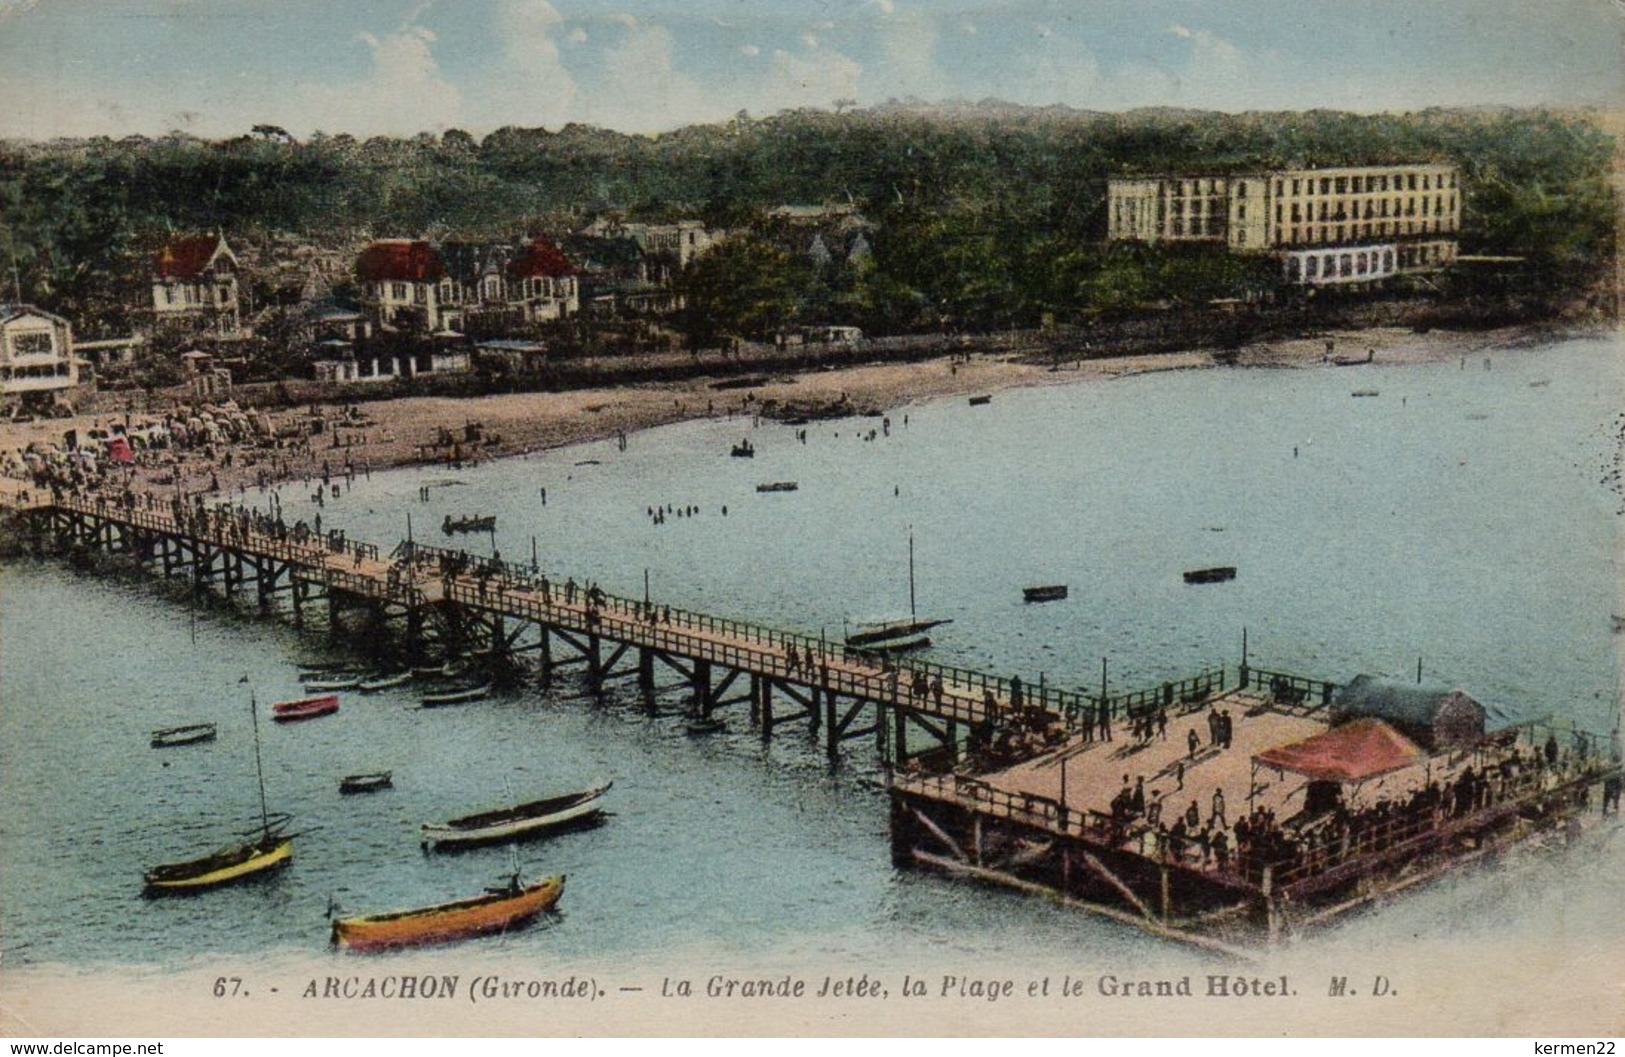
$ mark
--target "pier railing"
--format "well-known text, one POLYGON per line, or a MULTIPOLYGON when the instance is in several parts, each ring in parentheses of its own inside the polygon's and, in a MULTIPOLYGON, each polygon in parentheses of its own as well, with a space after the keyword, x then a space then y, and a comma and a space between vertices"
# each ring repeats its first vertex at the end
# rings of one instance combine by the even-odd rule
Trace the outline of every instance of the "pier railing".
MULTIPOLYGON (((1106 713, 1110 720, 1130 719, 1163 710, 1197 706, 1225 690, 1226 669, 1221 665, 1178 680, 1166 681, 1155 687, 1108 695, 1104 698, 1106 713)), ((1069 726, 1075 731, 1100 720, 1102 697, 1079 695, 1081 699, 1074 711, 1067 712, 1069 726)))
POLYGON ((1285 705, 1300 705, 1312 710, 1328 706, 1338 684, 1283 672, 1273 671, 1244 665, 1238 670, 1238 688, 1242 690, 1255 689, 1266 692, 1274 703, 1285 705))

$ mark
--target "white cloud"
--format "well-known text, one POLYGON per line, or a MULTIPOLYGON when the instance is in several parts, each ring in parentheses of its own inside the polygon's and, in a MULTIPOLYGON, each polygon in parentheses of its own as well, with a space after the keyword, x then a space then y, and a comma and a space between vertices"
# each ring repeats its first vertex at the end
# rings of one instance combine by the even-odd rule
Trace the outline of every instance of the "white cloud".
POLYGON ((800 38, 803 44, 810 49, 815 49, 819 47, 819 38, 814 31, 808 30, 803 33, 800 38))
POLYGON ((697 81, 677 68, 673 36, 662 26, 637 23, 633 20, 623 39, 603 53, 603 79, 583 101, 583 108, 592 122, 627 131, 658 131, 688 123, 715 119, 727 111, 725 107, 711 105, 697 81))
POLYGON ((1201 103, 1214 106, 1233 107, 1243 106, 1257 94, 1255 71, 1250 69, 1248 56, 1234 43, 1207 30, 1176 23, 1168 27, 1167 33, 1189 43, 1189 56, 1183 68, 1177 72, 1176 101, 1188 104, 1201 103))
POLYGON ((578 44, 584 43, 589 39, 587 31, 581 27, 574 27, 567 38, 572 42, 578 44))
POLYGON ((628 13, 623 12, 611 16, 610 21, 629 29, 636 29, 639 23, 636 17, 628 13))
POLYGON ((426 27, 408 25, 398 31, 380 36, 361 32, 357 39, 369 49, 373 63, 364 80, 341 85, 305 84, 300 92, 306 124, 313 129, 406 135, 425 130, 443 129, 459 123, 461 100, 460 90, 442 77, 431 47, 437 37, 426 27))
POLYGON ((740 48, 740 53, 748 57, 756 57, 761 54, 761 50, 757 45, 751 44, 746 44, 740 48))
POLYGON ((559 46, 560 35, 581 44, 586 38, 584 29, 565 35, 563 17, 548 0, 503 0, 496 12, 496 29, 503 51, 482 91, 478 95, 478 113, 468 119, 479 127, 507 124, 534 125, 557 125, 569 119, 577 93, 576 81, 562 63, 559 46))
POLYGON ((871 87, 876 96, 911 97, 938 99, 954 94, 950 79, 937 63, 936 55, 939 36, 936 22, 917 11, 900 11, 893 5, 879 21, 875 35, 883 61, 871 72, 875 79, 871 87))
POLYGON ((790 109, 804 107, 830 107, 837 99, 858 98, 858 87, 863 71, 861 64, 838 52, 824 51, 805 59, 777 49, 773 54, 772 67, 763 91, 769 110, 790 109))

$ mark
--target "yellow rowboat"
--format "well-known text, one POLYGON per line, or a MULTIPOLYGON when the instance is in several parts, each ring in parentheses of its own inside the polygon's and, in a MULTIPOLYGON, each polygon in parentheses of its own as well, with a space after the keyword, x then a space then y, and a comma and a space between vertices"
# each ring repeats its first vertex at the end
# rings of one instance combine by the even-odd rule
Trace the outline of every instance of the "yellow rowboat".
POLYGON ((143 875, 148 894, 179 893, 200 890, 234 882, 287 865, 292 855, 292 836, 268 831, 256 841, 223 849, 199 859, 154 867, 143 875))
POLYGON ((481 896, 425 907, 333 921, 331 943, 361 951, 447 942, 521 926, 554 907, 563 892, 565 876, 546 877, 525 887, 520 885, 517 873, 506 887, 488 889, 481 896))

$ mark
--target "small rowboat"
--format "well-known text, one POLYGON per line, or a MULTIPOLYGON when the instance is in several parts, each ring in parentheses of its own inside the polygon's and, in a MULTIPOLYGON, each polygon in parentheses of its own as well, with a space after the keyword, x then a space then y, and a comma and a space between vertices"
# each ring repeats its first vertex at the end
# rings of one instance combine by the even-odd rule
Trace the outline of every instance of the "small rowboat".
POLYGON ((392 787, 392 771, 350 775, 341 779, 338 790, 342 794, 349 795, 374 792, 392 787))
POLYGON ((339 697, 335 694, 321 696, 277 703, 272 706, 273 720, 277 722, 290 722, 314 718, 336 712, 339 707, 339 697))
POLYGON ((421 706, 426 708, 477 701, 488 696, 491 688, 489 683, 476 686, 423 695, 421 706))
POLYGON ((762 483, 756 486, 756 492, 761 493, 784 492, 792 492, 798 490, 798 483, 793 481, 780 481, 776 482, 762 483))
POLYGON ((225 848, 198 859, 153 867, 144 874, 145 892, 150 895, 189 893, 238 881, 287 865, 291 859, 293 836, 282 831, 289 820, 287 816, 272 815, 251 841, 225 848))
POLYGON ((403 685, 411 680, 414 676, 412 669, 399 672, 380 676, 360 681, 357 688, 364 692, 374 692, 403 685))
POLYGON ((968 400, 969 406, 981 406, 988 405, 991 400, 991 395, 979 395, 970 397, 968 400))
POLYGON ((363 678, 358 675, 350 674, 318 680, 307 681, 304 685, 306 690, 317 693, 354 689, 360 686, 363 678))
POLYGON ((732 446, 730 453, 731 457, 742 458, 753 458, 755 453, 753 445, 746 439, 740 443, 732 446))
POLYGON ((444 518, 442 525, 443 534, 450 535, 456 533, 477 533, 494 532, 496 521, 496 516, 473 516, 454 519, 448 515, 444 518))
POLYGON ((685 733, 690 736, 699 737, 720 733, 726 730, 726 721, 714 717, 693 718, 685 723, 685 733))
POLYGON ((217 733, 216 723, 198 723, 153 731, 150 737, 150 744, 152 748, 170 747, 193 744, 215 740, 217 733))
POLYGON ((1023 593, 1025 603, 1039 603, 1066 599, 1068 595, 1068 587, 1064 585, 1048 585, 1024 588, 1023 593))
POLYGON ((1216 567, 1187 571, 1183 573, 1183 579, 1188 584, 1200 584, 1222 582, 1235 579, 1237 571, 1236 567, 1216 567))
POLYGON ((595 820, 603 813, 598 801, 613 783, 585 791, 557 796, 454 819, 444 823, 432 823, 421 826, 424 847, 463 846, 535 836, 552 830, 595 820))
POLYGON ((360 675, 348 669, 332 667, 331 666, 321 669, 309 669, 301 671, 299 677, 300 682, 306 684, 347 679, 353 677, 359 679, 360 675))
POLYGON ((557 905, 565 884, 565 876, 549 877, 522 887, 516 874, 506 887, 488 889, 480 896, 426 907, 337 920, 332 924, 332 944, 362 951, 447 942, 522 926, 557 905))

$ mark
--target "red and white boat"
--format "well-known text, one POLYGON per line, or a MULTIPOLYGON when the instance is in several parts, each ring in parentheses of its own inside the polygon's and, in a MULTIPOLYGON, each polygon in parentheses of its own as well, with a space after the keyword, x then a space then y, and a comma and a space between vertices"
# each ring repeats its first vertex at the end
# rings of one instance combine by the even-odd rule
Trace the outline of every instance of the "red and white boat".
POLYGON ((272 707, 273 720, 280 723, 310 719, 336 712, 339 707, 339 697, 335 694, 326 695, 276 703, 272 707))

